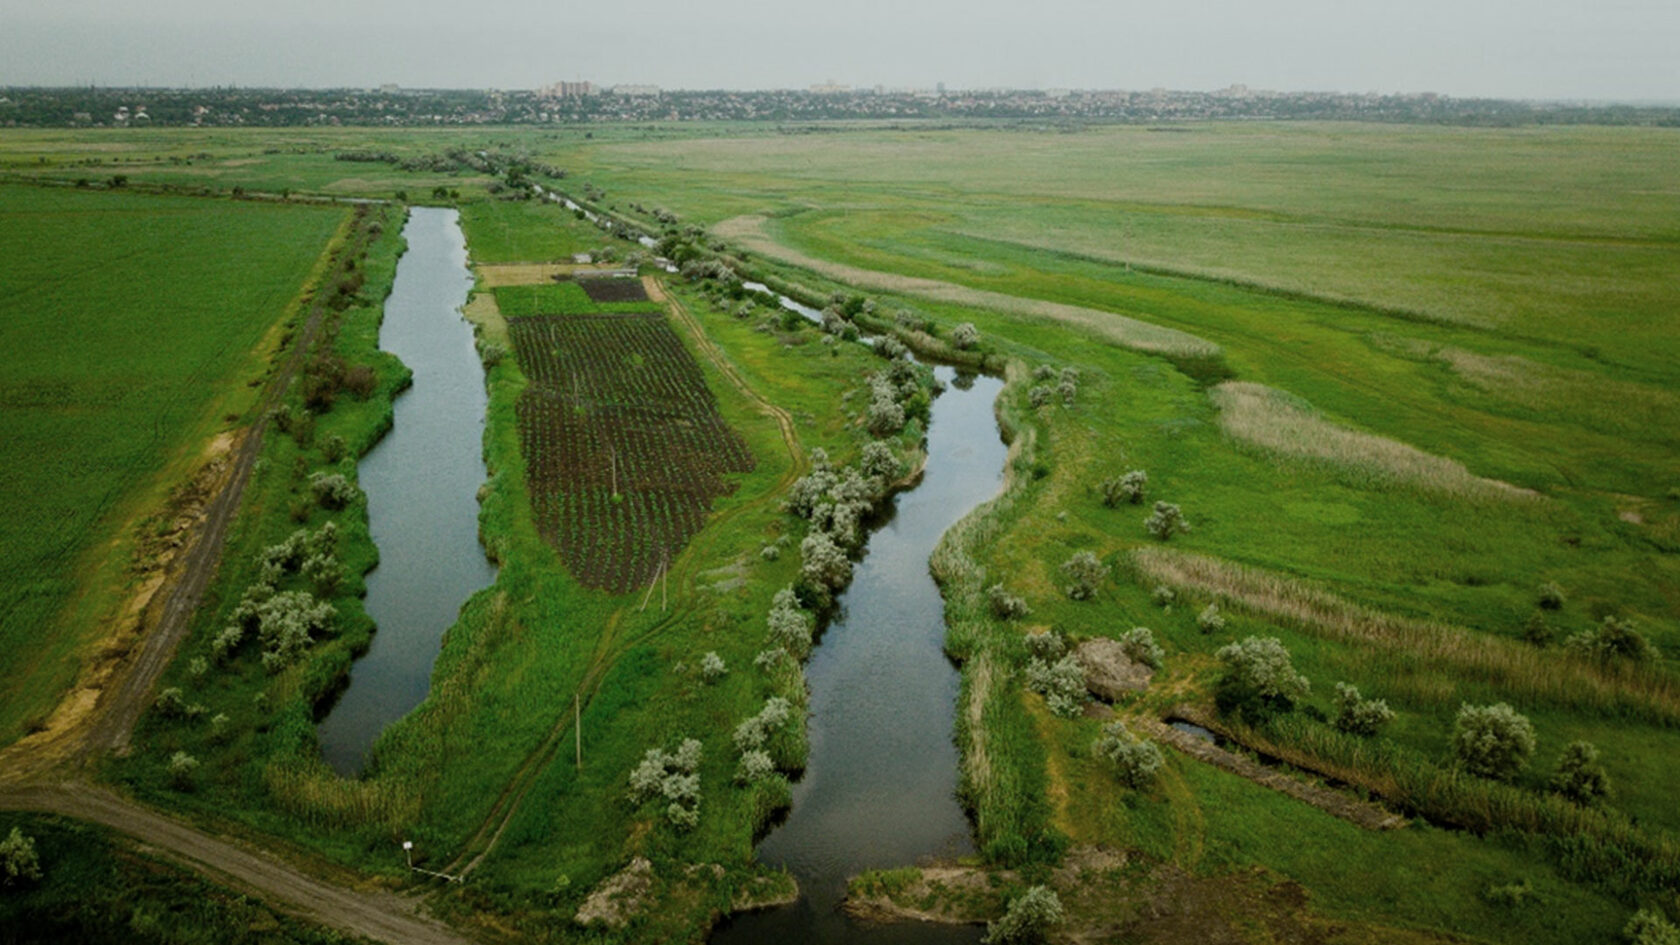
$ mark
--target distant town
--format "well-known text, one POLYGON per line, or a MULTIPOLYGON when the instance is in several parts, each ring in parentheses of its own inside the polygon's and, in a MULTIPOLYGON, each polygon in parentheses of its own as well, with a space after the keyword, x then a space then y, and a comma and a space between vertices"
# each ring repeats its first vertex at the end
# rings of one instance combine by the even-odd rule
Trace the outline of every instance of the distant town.
POLYGON ((1349 120, 1476 125, 1561 124, 1628 124, 1680 126, 1680 109, 1672 106, 1542 102, 1452 97, 1433 93, 1268 92, 1235 85, 1218 91, 1043 89, 858 88, 827 81, 801 90, 669 90, 646 84, 599 85, 580 81, 556 83, 533 90, 415 90, 388 85, 372 89, 152 88, 0 88, 0 127, 55 127, 392 125, 397 126, 627 122, 879 120, 924 119, 1155 123, 1188 120, 1349 120))

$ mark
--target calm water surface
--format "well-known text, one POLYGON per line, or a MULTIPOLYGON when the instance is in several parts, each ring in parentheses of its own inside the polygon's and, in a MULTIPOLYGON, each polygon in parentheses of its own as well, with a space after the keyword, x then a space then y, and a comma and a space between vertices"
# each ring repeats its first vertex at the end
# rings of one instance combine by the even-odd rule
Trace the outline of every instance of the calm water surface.
POLYGON ((928 432, 928 464, 921 484, 897 497, 889 520, 870 538, 852 584, 840 599, 840 615, 825 631, 806 669, 811 691, 811 751, 805 776, 794 786, 792 813, 758 847, 761 860, 787 868, 801 884, 802 900, 788 907, 736 917, 711 936, 713 945, 814 942, 931 943, 978 941, 982 929, 914 923, 876 925, 855 923, 838 910, 847 877, 864 869, 899 866, 972 852, 970 825, 957 801, 958 753, 952 739, 959 676, 943 653, 943 602, 927 563, 943 532, 1001 487, 1006 450, 993 419, 993 405, 1003 382, 988 377, 964 378, 959 389, 952 368, 935 369, 949 388, 934 401, 928 432))
POLYGON ((343 775, 358 773, 366 752, 384 728, 424 700, 442 637, 471 593, 492 583, 496 576, 477 539, 477 490, 486 478, 481 452, 487 397, 470 326, 459 313, 472 284, 464 239, 454 210, 413 207, 403 233, 409 247, 399 263, 380 332, 380 347, 401 359, 413 371, 413 386, 395 400, 393 430, 359 463, 358 476, 367 497, 371 535, 380 553, 380 564, 368 575, 366 607, 377 627, 369 652, 353 664, 350 684, 318 728, 324 758, 343 775))

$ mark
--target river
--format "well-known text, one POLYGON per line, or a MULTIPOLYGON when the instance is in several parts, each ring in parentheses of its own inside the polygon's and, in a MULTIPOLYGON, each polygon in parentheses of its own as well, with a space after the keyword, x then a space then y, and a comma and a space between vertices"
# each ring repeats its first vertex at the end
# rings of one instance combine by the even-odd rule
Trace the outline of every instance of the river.
POLYGON ((928 433, 926 470, 918 485, 896 497, 886 521, 870 536, 849 588, 840 596, 838 617, 826 628, 806 668, 811 693, 810 754, 805 774, 794 787, 791 814, 758 847, 761 861, 788 869, 801 885, 801 900, 787 907, 739 916, 720 927, 710 940, 715 945, 796 942, 944 943, 978 941, 978 927, 856 923, 840 911, 846 877, 865 869, 900 866, 973 852, 970 825, 956 798, 959 759, 953 736, 959 675, 941 649, 945 632, 942 596, 929 571, 928 558, 946 530, 1001 488, 1006 453, 992 409, 1003 383, 991 377, 959 376, 950 367, 935 368, 948 389, 934 401, 928 433))
POLYGON ((377 626, 369 651, 352 665, 350 683, 317 728, 324 757, 342 775, 359 773, 368 749, 385 728, 424 700, 443 635, 470 594, 494 582, 496 573, 479 544, 477 490, 487 477, 481 454, 488 395, 471 328, 459 312, 473 284, 456 210, 414 207, 403 231, 408 248, 399 262, 379 333, 380 348, 400 358, 413 372, 413 386, 395 400, 393 428, 358 464, 359 483, 366 495, 370 530, 381 560, 367 578, 366 610, 377 626))

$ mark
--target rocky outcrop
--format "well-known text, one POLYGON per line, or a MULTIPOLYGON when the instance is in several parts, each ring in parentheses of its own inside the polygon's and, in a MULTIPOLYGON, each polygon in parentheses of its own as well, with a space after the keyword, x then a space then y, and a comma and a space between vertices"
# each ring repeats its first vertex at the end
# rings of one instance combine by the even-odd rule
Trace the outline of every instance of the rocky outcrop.
POLYGON ((1080 642, 1074 653, 1084 672, 1087 689, 1095 696, 1109 702, 1114 702, 1130 694, 1142 692, 1148 688, 1154 672, 1150 666, 1131 660, 1118 641, 1106 637, 1080 642))

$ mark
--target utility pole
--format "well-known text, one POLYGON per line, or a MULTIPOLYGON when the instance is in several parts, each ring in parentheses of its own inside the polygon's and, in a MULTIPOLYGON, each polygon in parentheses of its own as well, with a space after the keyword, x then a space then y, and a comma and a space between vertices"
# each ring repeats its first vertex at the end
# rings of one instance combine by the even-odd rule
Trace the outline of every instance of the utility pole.
POLYGON ((576 769, 581 772, 581 703, 580 694, 574 693, 574 725, 576 752, 576 769))

